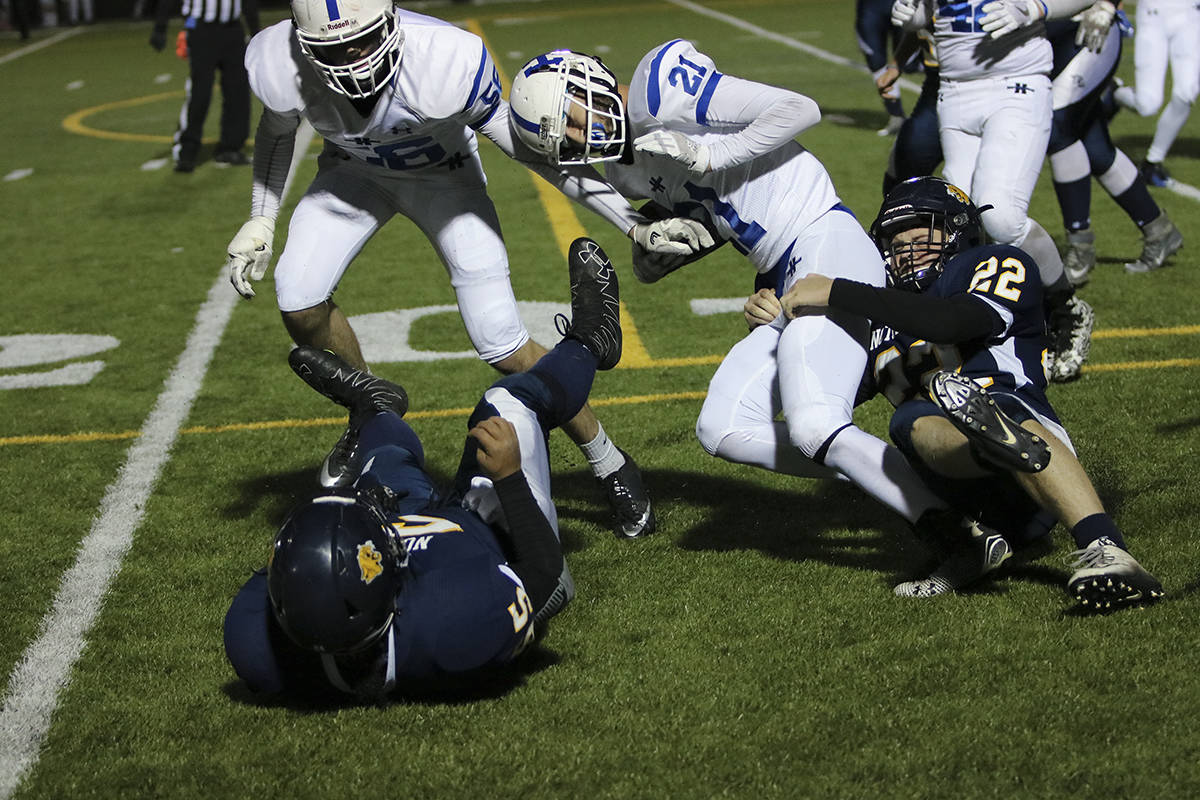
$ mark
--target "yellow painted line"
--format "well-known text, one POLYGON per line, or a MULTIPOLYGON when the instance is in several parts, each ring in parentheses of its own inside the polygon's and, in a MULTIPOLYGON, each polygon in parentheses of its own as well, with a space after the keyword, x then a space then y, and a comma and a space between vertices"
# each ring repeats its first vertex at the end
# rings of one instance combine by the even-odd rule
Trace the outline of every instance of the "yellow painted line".
MULTIPOLYGON (((194 426, 181 429, 180 435, 213 434, 235 432, 342 426, 346 425, 346 416, 305 419, 272 420, 211 426, 194 426)), ((81 443, 101 441, 116 441, 137 438, 140 434, 137 430, 111 433, 91 432, 57 435, 37 435, 0 437, 0 447, 15 445, 81 443)), ((638 404, 704 399, 706 392, 693 391, 673 393, 603 398, 589 398, 589 402, 595 406, 638 404)), ((420 411, 411 411, 404 416, 406 420, 423 419, 461 418, 465 421, 474 407, 463 407, 420 411)))
POLYGON ((1097 330, 1093 332, 1092 339, 1124 338, 1139 338, 1155 336, 1190 335, 1200 334, 1200 325, 1184 326, 1153 328, 1116 328, 1097 330))
POLYGON ((139 106, 171 98, 182 98, 185 94, 182 90, 162 93, 112 102, 76 111, 63 120, 62 127, 69 132, 92 137, 129 142, 172 143, 173 137, 169 135, 138 134, 108 131, 94 128, 84 123, 85 119, 95 114, 110 110, 139 106))
POLYGON ((1166 360, 1130 362, 1122 362, 1095 364, 1087 363, 1083 368, 1083 372, 1111 372, 1133 370, 1178 368, 1196 367, 1200 365, 1200 359, 1170 359, 1166 360))
MULTIPOLYGON (((188 435, 317 427, 344 426, 346 418, 341 416, 306 419, 292 419, 238 423, 216 426, 194 426, 182 429, 180 435, 188 435)), ((140 435, 136 430, 112 433, 92 432, 58 435, 36 435, 0 437, 0 447, 15 445, 79 443, 133 439, 140 435)), ((612 406, 702 400, 706 395, 705 390, 598 398, 588 398, 591 406, 612 406)), ((1200 367, 1200 359, 1170 359, 1166 360, 1093 364, 1084 365, 1083 371, 1089 373, 1200 367)), ((460 417, 465 419, 474 409, 464 407, 421 411, 412 411, 405 415, 405 419, 435 419, 460 417)), ((708 357, 660 360, 690 364, 719 363, 720 357, 708 357)))

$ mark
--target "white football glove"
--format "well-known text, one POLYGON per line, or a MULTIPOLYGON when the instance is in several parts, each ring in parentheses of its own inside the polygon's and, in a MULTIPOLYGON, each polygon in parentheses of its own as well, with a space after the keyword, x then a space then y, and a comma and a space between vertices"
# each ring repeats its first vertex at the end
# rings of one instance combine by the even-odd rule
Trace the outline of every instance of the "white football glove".
POLYGON ((689 255, 711 246, 715 243, 712 236, 701 222, 685 218, 671 218, 663 220, 636 224, 629 233, 630 238, 644 250, 652 253, 689 255))
POLYGON ((232 285, 241 296, 248 299, 256 296, 249 280, 261 280, 264 276, 272 255, 271 243, 273 238, 274 220, 264 216, 254 216, 245 223, 228 245, 226 266, 228 267, 232 285))
POLYGON ((916 13, 916 4, 917 0, 896 0, 892 6, 891 15, 891 23, 895 26, 903 28, 912 20, 916 13))
POLYGON ((982 30, 989 33, 992 39, 997 39, 1021 28, 1031 25, 1044 17, 1046 8, 1040 0, 994 0, 980 7, 984 15, 981 21, 982 30))
POLYGON ((1071 19, 1079 23, 1075 39, 1075 44, 1084 46, 1093 52, 1099 53, 1105 42, 1114 19, 1116 10, 1114 4, 1106 0, 1100 0, 1071 19))
POLYGON ((634 140, 633 144, 636 151, 669 157, 683 165, 694 175, 703 175, 709 170, 710 160, 708 148, 704 145, 689 138, 681 133, 659 129, 643 135, 634 140))

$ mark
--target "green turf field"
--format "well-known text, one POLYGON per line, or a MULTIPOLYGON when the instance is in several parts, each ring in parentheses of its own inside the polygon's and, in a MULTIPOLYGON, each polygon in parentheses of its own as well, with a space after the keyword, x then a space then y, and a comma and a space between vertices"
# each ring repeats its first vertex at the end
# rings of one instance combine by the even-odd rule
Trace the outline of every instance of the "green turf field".
MULTIPOLYGON (((660 532, 644 541, 617 541, 607 530, 605 502, 577 450, 559 433, 551 441, 561 525, 579 595, 526 665, 478 684, 423 692, 386 708, 254 702, 224 660, 220 625, 233 593, 266 558, 274 530, 341 430, 335 408, 293 377, 269 280, 251 303, 236 298, 222 271, 224 248, 249 212, 250 170, 203 163, 189 176, 165 166, 187 64, 146 47, 150 24, 100 23, 68 36, 40 30, 28 50, 11 33, 0 39, 0 188, 6 299, 0 316, 0 658, 5 696, 0 718, 0 799, 103 797, 706 798, 710 797, 1200 797, 1200 680, 1195 675, 1200 578, 1199 203, 1187 195, 1153 189, 1188 241, 1169 269, 1131 277, 1120 266, 1139 255, 1137 230, 1097 186, 1092 217, 1101 263, 1082 295, 1097 309, 1097 334, 1083 379, 1050 390, 1081 457, 1139 559, 1160 577, 1169 595, 1155 607, 1096 617, 1077 614, 1064 590, 1071 539, 1059 528, 1056 551, 970 593, 925 602, 894 599, 890 586, 923 565, 901 522, 851 487, 774 476, 710 459, 693 439, 694 420, 717 360, 745 332, 740 313, 695 314, 691 300, 745 297, 752 272, 729 247, 652 287, 633 281, 624 239, 594 216, 552 217, 529 174, 485 141, 480 146, 509 247, 513 285, 522 302, 567 304, 569 296, 560 239, 584 230, 608 249, 621 273, 627 344, 625 363, 596 380, 592 401, 612 438, 639 459, 656 500, 660 532)), ((550 0, 432 7, 483 35, 507 76, 535 53, 562 46, 599 53, 623 76, 657 43, 689 37, 727 73, 790 87, 815 98, 826 117, 801 139, 828 167, 843 199, 865 221, 873 218, 890 141, 875 135, 886 119, 856 46, 850 0, 706 0, 702 3, 550 0)), ((448 352, 441 360, 400 361, 398 344, 384 335, 369 358, 378 374, 405 384, 435 475, 448 479, 459 453, 467 410, 491 380, 452 311, 423 315, 412 327, 409 350, 448 352)), ((355 263, 336 297, 351 316, 448 306, 454 298, 430 245, 402 218, 383 229, 355 263)), ((1192 116, 1166 163, 1180 183, 1200 187, 1200 117, 1192 116)), ((1145 153, 1154 123, 1121 113, 1112 133, 1135 161, 1145 153)), ((1062 226, 1047 170, 1031 213, 1057 235, 1062 226)), ((889 409, 879 399, 861 409, 861 425, 884 436, 889 409)), ((316 144, 301 165, 286 214, 315 169, 316 144)), ((530 306, 529 327, 545 330, 546 306, 530 306)), ((1120 74, 1133 78, 1129 51, 1120 74)))

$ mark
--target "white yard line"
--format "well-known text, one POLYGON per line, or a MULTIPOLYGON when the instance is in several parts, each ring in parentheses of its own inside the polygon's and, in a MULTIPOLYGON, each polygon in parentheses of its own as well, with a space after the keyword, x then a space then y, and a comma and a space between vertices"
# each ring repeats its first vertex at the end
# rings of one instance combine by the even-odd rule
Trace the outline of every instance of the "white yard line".
POLYGON ((78 27, 65 29, 47 38, 18 49, 0 57, 0 65, 7 63, 84 32, 84 28, 78 27))
MULTIPOLYGON (((847 58, 773 31, 760 27, 740 18, 702 6, 689 0, 665 0, 666 2, 725 23, 758 36, 799 51, 824 61, 853 69, 869 75, 869 70, 866 65, 857 60, 847 58)), ((903 77, 897 82, 902 88, 919 93, 920 85, 903 77)))
MULTIPOLYGON (((238 300, 223 268, 198 313, 184 350, 170 374, 138 437, 134 440, 115 481, 108 487, 90 531, 81 543, 76 562, 64 575, 48 615, 43 619, 37 638, 27 649, 10 676, 0 716, 0 800, 7 800, 35 762, 62 691, 69 683, 73 666, 83 651, 88 634, 103 605, 104 597, 131 545, 157 481, 204 380, 209 365, 238 300)), ((300 160, 305 156, 314 133, 306 124, 299 133, 284 197, 300 160)))

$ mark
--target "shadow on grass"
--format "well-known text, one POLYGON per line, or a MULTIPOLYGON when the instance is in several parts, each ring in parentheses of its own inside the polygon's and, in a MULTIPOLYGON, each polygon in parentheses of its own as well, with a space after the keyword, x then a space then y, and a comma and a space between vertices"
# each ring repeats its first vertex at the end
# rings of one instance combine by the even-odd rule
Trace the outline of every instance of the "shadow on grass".
MULTIPOLYGON (((643 475, 651 490, 659 522, 658 536, 670 537, 681 549, 695 551, 728 551, 757 550, 773 558, 795 561, 813 561, 882 573, 907 575, 924 564, 925 552, 908 531, 906 524, 855 488, 839 481, 815 482, 797 477, 797 491, 765 486, 756 481, 688 471, 644 470, 643 475), (698 519, 683 530, 670 529, 672 519, 698 519)), ((609 526, 607 505, 593 478, 581 470, 555 476, 555 497, 561 500, 560 519, 590 523, 606 530, 609 526)))
POLYGON ((559 663, 561 659, 557 652, 535 644, 512 663, 475 672, 421 679, 402 679, 397 689, 382 702, 363 700, 342 692, 323 681, 275 695, 260 695, 253 692, 240 680, 228 681, 220 690, 234 703, 265 708, 282 708, 303 713, 319 714, 333 712, 350 707, 376 706, 381 708, 418 705, 428 706, 461 705, 502 698, 525 683, 528 678, 559 663))

